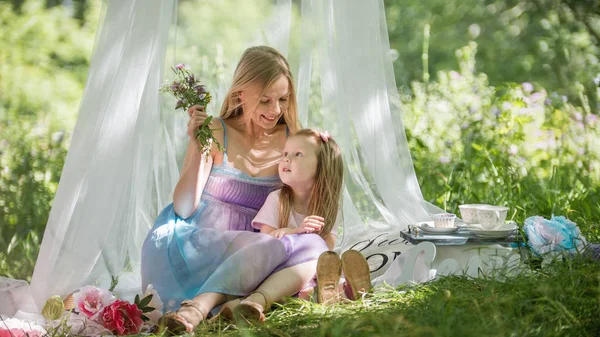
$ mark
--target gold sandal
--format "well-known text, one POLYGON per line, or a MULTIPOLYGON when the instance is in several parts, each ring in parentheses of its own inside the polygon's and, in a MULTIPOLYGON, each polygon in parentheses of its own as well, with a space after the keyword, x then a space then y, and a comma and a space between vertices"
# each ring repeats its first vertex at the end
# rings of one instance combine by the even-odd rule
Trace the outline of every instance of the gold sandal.
POLYGON ((317 279, 317 302, 323 304, 333 304, 339 302, 340 298, 338 288, 339 281, 341 276, 342 269, 342 265, 338 254, 332 251, 327 251, 320 254, 317 264, 317 269, 316 273, 317 279))
POLYGON ((253 292, 245 299, 241 301, 238 305, 234 307, 232 314, 233 314, 233 318, 236 323, 251 324, 257 322, 263 322, 266 318, 264 314, 265 309, 270 309, 272 302, 270 297, 267 293, 262 290, 257 289, 253 292), (264 307, 258 303, 247 300, 248 297, 255 293, 262 295, 265 301, 265 305, 264 307))
POLYGON ((193 300, 185 300, 181 302, 181 308, 176 312, 168 312, 158 320, 159 331, 165 331, 174 335, 179 335, 185 332, 189 333, 193 331, 195 327, 199 325, 201 321, 205 319, 208 313, 209 312, 200 305, 193 302, 193 300), (188 308, 193 308, 197 313, 193 321, 185 318, 178 313, 182 310, 188 308))
POLYGON ((345 288, 347 297, 351 300, 355 300, 360 298, 361 294, 367 293, 371 288, 370 270, 367 261, 361 253, 355 250, 348 250, 342 254, 341 260, 343 272, 346 280, 345 288))
POLYGON ((209 320, 210 322, 214 322, 221 318, 222 318, 229 321, 233 321, 234 319, 233 313, 233 309, 238 305, 240 304, 241 300, 238 298, 227 302, 222 305, 221 308, 218 313, 209 320))

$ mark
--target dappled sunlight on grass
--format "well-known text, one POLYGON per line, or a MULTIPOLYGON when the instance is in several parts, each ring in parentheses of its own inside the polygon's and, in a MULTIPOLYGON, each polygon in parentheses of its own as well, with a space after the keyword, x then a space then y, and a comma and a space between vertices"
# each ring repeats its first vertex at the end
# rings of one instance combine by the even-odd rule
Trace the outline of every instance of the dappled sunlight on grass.
POLYGON ((544 268, 503 280, 450 276, 425 284, 395 289, 383 288, 352 303, 327 306, 291 298, 285 305, 274 308, 264 324, 248 328, 238 328, 225 322, 213 324, 205 323, 198 328, 195 335, 269 336, 490 336, 595 336, 600 330, 600 269, 599 262, 578 257, 562 262, 557 261, 544 268))

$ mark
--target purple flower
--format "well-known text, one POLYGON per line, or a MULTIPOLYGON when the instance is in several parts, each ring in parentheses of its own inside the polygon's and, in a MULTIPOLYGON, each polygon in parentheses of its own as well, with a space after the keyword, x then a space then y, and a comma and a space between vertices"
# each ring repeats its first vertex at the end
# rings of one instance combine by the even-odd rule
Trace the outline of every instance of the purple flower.
POLYGON ((530 97, 531 102, 534 104, 542 102, 545 96, 543 93, 539 92, 534 92, 536 93, 532 93, 530 97))
POLYGON ((205 86, 201 85, 198 85, 194 87, 195 92, 199 95, 199 94, 206 93, 207 91, 205 86))
POLYGON ((564 103, 567 103, 568 101, 568 97, 564 95, 563 96, 562 94, 561 99, 564 103))
POLYGON ((469 127, 469 123, 467 122, 465 122, 461 124, 461 129, 463 129, 463 130, 468 128, 469 127))
POLYGON ((186 100, 185 99, 181 99, 177 101, 175 109, 184 108, 185 108, 186 104, 186 100))
POLYGON ((494 107, 492 108, 492 112, 495 116, 499 116, 501 112, 500 109, 496 108, 498 107, 494 107))
POLYGON ((172 91, 177 91, 179 90, 181 86, 179 82, 175 81, 174 81, 170 88, 171 88, 172 91))
POLYGON ((508 150, 508 153, 511 155, 516 155, 518 152, 518 148, 515 144, 511 144, 508 150))
POLYGON ((586 123, 591 125, 595 124, 598 120, 598 116, 593 114, 590 114, 586 116, 586 123))
POLYGON ((552 103, 552 100, 548 98, 546 98, 544 102, 544 104, 549 105, 553 104, 552 103))
POLYGON ((186 69, 187 69, 187 66, 185 64, 182 63, 178 64, 174 67, 179 70, 186 69))
POLYGON ((447 164, 450 163, 450 158, 449 158, 445 156, 441 156, 440 158, 439 156, 439 162, 443 164, 447 164))
POLYGON ((583 117, 581 113, 580 112, 576 112, 574 115, 575 120, 580 121, 584 120, 583 119, 583 117))
POLYGON ((524 91, 528 93, 533 91, 534 88, 532 84, 528 82, 524 82, 523 84, 522 82, 522 87, 524 91))
POLYGON ((196 84, 197 80, 193 74, 191 74, 185 78, 188 84, 190 87, 194 87, 196 84))

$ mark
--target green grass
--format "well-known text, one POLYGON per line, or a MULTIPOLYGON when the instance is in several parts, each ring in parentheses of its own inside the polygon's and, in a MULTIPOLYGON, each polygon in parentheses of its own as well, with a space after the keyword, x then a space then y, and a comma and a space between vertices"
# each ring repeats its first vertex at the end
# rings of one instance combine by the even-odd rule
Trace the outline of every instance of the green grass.
POLYGON ((450 276, 426 284, 396 289, 382 288, 358 301, 329 307, 297 299, 290 299, 284 306, 279 306, 270 312, 265 323, 251 327, 237 327, 222 321, 201 324, 195 332, 195 336, 308 336, 313 337, 358 336, 600 336, 600 262, 576 256, 531 272, 508 278, 503 282, 496 279, 482 278, 475 279, 462 276, 450 276))

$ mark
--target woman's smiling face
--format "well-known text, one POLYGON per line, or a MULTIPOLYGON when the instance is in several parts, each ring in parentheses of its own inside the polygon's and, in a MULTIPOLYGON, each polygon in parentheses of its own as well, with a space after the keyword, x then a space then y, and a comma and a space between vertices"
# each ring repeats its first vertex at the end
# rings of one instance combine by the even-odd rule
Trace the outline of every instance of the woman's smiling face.
POLYGON ((286 76, 282 75, 261 95, 262 90, 257 86, 253 86, 241 92, 240 97, 243 105, 244 115, 251 120, 254 124, 259 126, 264 129, 268 130, 274 128, 279 120, 282 116, 283 112, 287 110, 290 91, 289 81, 286 76))

